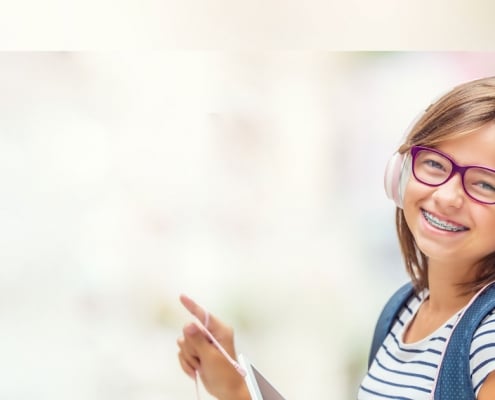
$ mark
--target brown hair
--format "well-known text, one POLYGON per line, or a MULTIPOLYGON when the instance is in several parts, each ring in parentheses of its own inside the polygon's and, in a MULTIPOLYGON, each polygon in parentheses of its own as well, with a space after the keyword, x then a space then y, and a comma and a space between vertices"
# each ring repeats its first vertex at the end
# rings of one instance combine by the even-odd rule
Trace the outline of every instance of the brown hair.
MULTIPOLYGON (((414 125, 399 149, 400 154, 408 152, 413 145, 420 145, 434 147, 447 140, 469 134, 488 123, 495 120, 495 76, 467 82, 456 87, 429 106, 414 125)), ((428 288, 428 260, 425 254, 419 249, 405 220, 404 211, 400 208, 396 209, 396 225, 399 241, 407 272, 411 278, 416 290, 418 291, 428 288)), ((479 261, 477 278, 472 282, 463 284, 466 291, 477 290, 495 279, 495 251, 479 261)))

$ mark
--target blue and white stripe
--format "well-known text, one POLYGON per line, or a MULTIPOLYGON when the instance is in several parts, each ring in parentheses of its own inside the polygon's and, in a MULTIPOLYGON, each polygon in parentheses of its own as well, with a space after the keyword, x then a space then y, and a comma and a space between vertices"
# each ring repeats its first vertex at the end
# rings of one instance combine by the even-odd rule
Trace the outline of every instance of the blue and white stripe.
MULTIPOLYGON (((391 331, 385 339, 359 389, 357 400, 383 399, 422 400, 429 399, 437 371, 446 342, 460 313, 456 313, 442 326, 426 338, 414 343, 403 343, 402 338, 406 328, 415 315, 427 294, 426 292, 418 296, 413 296, 401 311, 392 327, 391 331)), ((482 323, 475 333, 471 346, 470 360, 473 385, 477 394, 488 374, 495 370, 495 315, 493 311, 482 323)))

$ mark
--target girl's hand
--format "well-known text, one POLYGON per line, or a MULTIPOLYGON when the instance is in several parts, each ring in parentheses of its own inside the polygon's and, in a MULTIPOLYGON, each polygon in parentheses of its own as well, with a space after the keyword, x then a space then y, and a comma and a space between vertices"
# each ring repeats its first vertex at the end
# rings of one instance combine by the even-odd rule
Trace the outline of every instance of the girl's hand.
MULTIPOLYGON (((197 370, 207 391, 219 400, 250 400, 244 379, 214 345, 195 323, 188 323, 183 330, 183 336, 176 341, 180 349, 178 355, 180 364, 185 373, 194 379, 197 370)), ((235 359, 234 337, 233 330, 215 317, 206 313, 204 309, 187 296, 181 294, 180 301, 188 311, 200 320, 231 357, 235 359)))

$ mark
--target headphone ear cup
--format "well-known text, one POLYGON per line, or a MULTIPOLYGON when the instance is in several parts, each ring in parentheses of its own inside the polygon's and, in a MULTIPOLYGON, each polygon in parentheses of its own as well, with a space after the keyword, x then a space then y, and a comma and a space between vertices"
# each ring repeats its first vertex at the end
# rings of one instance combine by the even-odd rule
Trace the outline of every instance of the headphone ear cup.
MULTIPOLYGON (((403 207, 404 194, 406 186, 412 173, 412 161, 409 151, 403 154, 396 152, 389 160, 385 169, 384 182, 385 190, 388 198, 392 199, 399 208, 403 207)), ((406 142, 407 139, 415 126, 428 110, 446 95, 450 90, 448 92, 444 93, 432 102, 427 109, 421 111, 411 123, 405 133, 401 142, 406 142)))
POLYGON ((409 153, 403 154, 396 152, 390 159, 387 164, 384 177, 384 184, 386 195, 396 203, 397 207, 402 208, 405 188, 411 173, 411 165, 409 153))

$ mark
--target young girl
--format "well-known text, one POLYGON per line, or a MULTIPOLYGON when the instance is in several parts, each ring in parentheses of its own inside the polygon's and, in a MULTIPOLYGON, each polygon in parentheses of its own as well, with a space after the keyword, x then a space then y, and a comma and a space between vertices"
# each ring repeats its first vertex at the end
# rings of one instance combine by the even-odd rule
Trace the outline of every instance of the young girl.
MULTIPOLYGON (((414 125, 386 171, 386 191, 397 203, 396 220, 397 231, 406 267, 415 291, 398 313, 389 331, 375 355, 358 391, 357 399, 432 399, 436 377, 441 364, 443 352, 457 321, 461 318, 471 299, 495 281, 495 76, 461 84, 429 106, 414 125)), ((243 379, 198 327, 193 322, 184 328, 182 337, 178 340, 180 364, 185 373, 194 378, 197 370, 208 392, 220 400, 250 400, 249 395, 243 379)), ((495 399, 495 337, 495 312, 490 312, 476 329, 470 343, 469 362, 472 387, 472 399, 485 400, 495 399)), ((209 330, 231 356, 235 357, 233 331, 216 318, 208 315, 189 298, 182 296, 181 301, 188 310, 202 321, 207 322, 209 330)))

